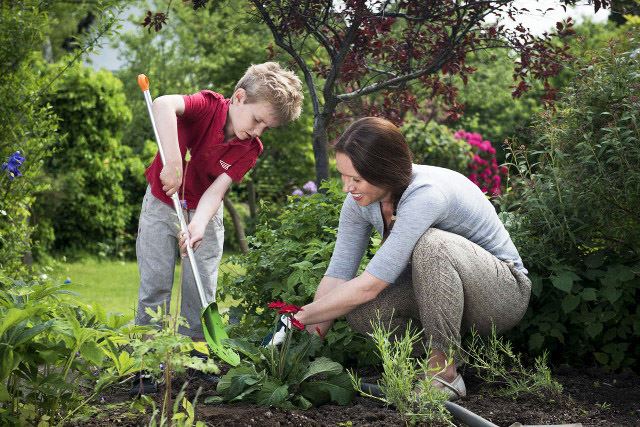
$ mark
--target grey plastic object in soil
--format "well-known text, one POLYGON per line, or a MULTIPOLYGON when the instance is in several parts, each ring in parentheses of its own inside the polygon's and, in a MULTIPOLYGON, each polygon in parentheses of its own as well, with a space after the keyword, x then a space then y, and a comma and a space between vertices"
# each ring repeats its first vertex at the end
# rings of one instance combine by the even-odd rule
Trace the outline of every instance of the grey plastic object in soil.
MULTIPOLYGON (((498 427, 497 425, 487 420, 459 405, 452 402, 444 402, 446 408, 454 418, 470 427, 498 427)), ((381 389, 378 385, 369 383, 361 383, 362 390, 374 396, 381 397, 385 397, 381 389)))

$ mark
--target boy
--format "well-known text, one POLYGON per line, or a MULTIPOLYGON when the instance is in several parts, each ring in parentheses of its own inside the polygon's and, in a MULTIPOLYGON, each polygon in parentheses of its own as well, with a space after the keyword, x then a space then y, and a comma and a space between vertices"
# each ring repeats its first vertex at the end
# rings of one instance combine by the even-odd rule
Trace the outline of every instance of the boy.
MULTIPOLYGON (((136 252, 141 279, 139 291, 139 299, 135 322, 140 325, 149 324, 150 318, 145 309, 163 306, 169 307, 176 259, 179 255, 177 219, 170 196, 178 190, 183 207, 187 209, 189 244, 193 247, 207 299, 213 302, 217 283, 217 271, 222 255, 224 234, 222 200, 232 181, 239 182, 254 165, 263 148, 259 138, 265 130, 292 122, 299 117, 303 98, 301 82, 293 72, 283 69, 275 61, 250 66, 235 88, 233 95, 228 99, 217 93, 205 90, 193 95, 166 95, 155 99, 152 108, 166 160, 164 167, 158 153, 145 173, 149 185, 143 200, 136 245, 136 252), (185 174, 187 148, 191 157, 185 174)), ((200 318, 201 306, 190 264, 183 262, 181 315, 185 317, 190 327, 180 327, 179 332, 196 340, 203 340, 200 318)))

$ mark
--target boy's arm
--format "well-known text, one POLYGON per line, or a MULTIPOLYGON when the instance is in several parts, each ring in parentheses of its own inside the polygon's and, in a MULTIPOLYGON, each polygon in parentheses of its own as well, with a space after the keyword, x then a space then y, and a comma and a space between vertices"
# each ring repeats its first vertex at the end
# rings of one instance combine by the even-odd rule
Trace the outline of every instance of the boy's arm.
MULTIPOLYGON (((218 210, 226 192, 232 183, 232 179, 225 173, 223 173, 215 179, 215 180, 204 193, 199 202, 192 220, 188 226, 190 241, 190 245, 196 250, 202 240, 207 225, 218 210)), ((186 250, 186 246, 181 242, 182 249, 186 250)))
POLYGON ((169 196, 176 192, 180 187, 182 180, 182 158, 178 141, 177 120, 176 116, 180 116, 184 113, 185 107, 184 101, 182 95, 167 95, 156 98, 153 102, 152 109, 165 158, 165 164, 160 174, 160 178, 163 186, 163 190, 169 196))

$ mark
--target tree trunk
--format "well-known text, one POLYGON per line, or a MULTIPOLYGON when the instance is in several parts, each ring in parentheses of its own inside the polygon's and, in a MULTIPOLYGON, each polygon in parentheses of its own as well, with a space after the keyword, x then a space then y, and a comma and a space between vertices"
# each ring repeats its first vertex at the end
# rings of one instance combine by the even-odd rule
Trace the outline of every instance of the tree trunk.
POLYGON ((244 228, 240 217, 229 197, 224 197, 224 206, 227 211, 231 216, 234 226, 236 236, 239 243, 240 249, 243 254, 248 253, 248 245, 246 239, 244 228))
POLYGON ((252 220, 255 220, 257 214, 256 197, 255 186, 253 178, 253 173, 252 177, 247 183, 248 201, 250 216, 252 220))
POLYGON ((318 184, 329 178, 329 168, 327 148, 328 142, 328 135, 326 126, 327 122, 325 118, 321 116, 317 116, 314 120, 313 135, 313 147, 315 163, 316 177, 316 181, 318 184))

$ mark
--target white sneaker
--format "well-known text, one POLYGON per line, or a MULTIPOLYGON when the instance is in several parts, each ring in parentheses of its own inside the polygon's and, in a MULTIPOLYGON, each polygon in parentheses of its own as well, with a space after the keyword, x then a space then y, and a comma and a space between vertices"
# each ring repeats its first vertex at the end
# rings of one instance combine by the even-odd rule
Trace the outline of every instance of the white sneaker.
POLYGON ((449 395, 449 400, 454 401, 466 396, 466 387, 462 377, 459 373, 452 382, 448 382, 441 378, 436 375, 433 379, 439 383, 434 385, 437 387, 449 395), (442 387, 438 387, 441 383, 442 387))

